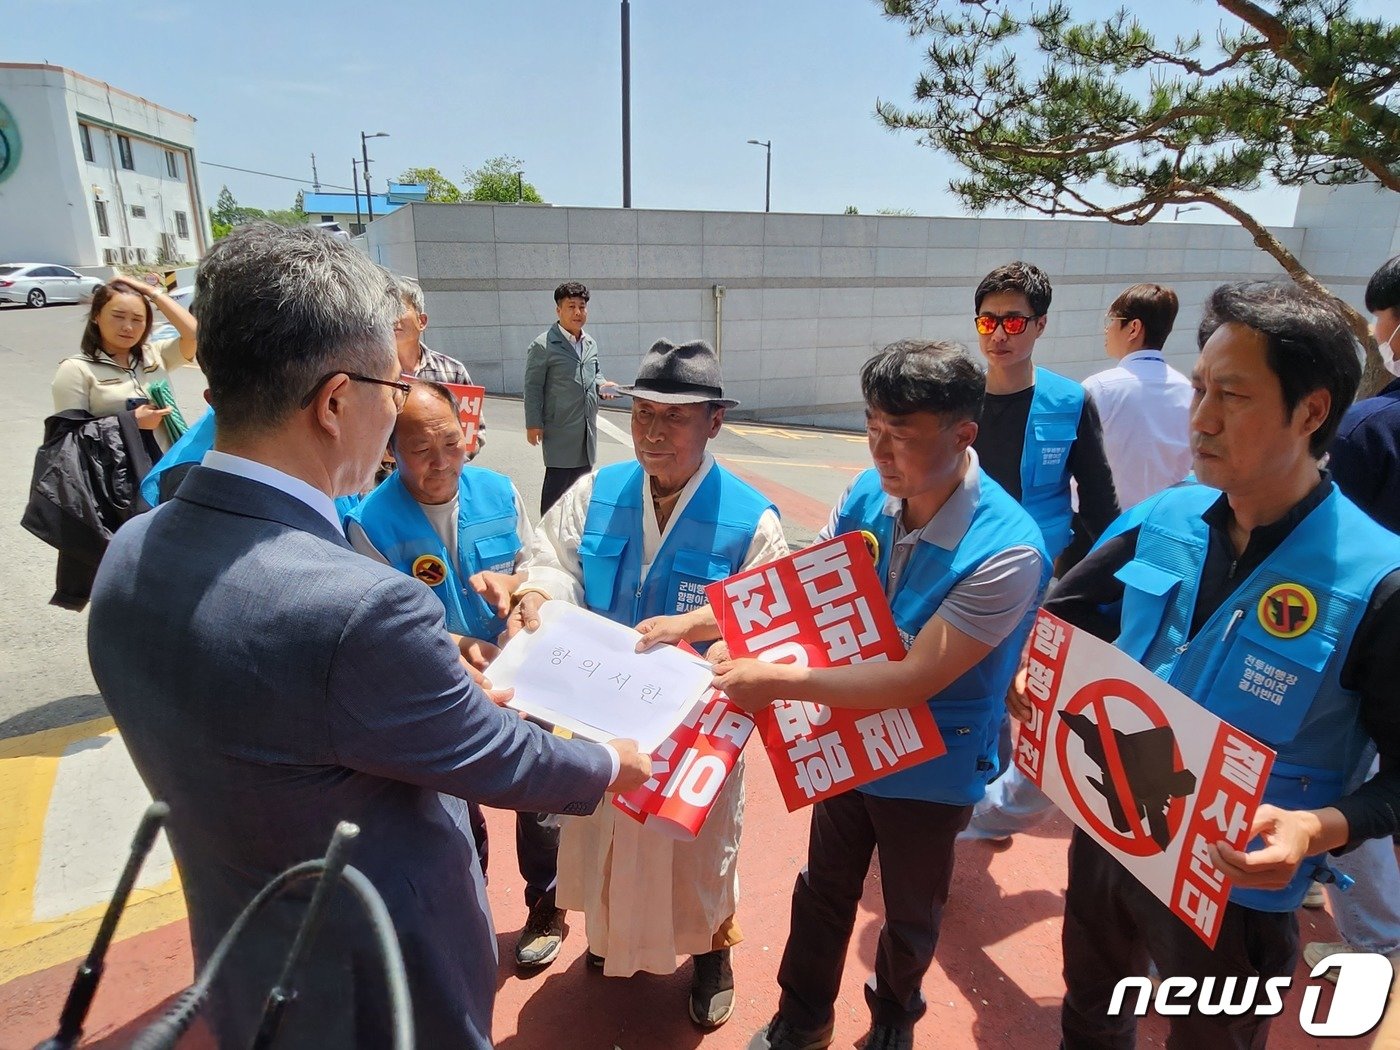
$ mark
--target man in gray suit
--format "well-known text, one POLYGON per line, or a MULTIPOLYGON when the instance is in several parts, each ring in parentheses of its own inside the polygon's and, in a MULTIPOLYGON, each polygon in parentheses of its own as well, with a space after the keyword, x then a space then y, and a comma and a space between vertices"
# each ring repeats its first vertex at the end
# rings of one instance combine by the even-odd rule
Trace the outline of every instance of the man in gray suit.
MULTIPOLYGON (((238 229, 209 252, 197 275, 202 365, 217 414, 216 446, 185 479, 175 498, 116 535, 94 586, 88 644, 94 675, 149 790, 170 804, 169 836, 187 897, 196 962, 202 966, 238 913, 266 881, 290 865, 322 854, 337 820, 352 820, 363 829, 350 857, 384 896, 405 956, 420 1047, 489 1048, 496 972, 495 941, 463 798, 505 808, 586 814, 606 791, 642 783, 650 765, 629 740, 604 745, 560 740, 501 708, 468 675, 444 624, 442 605, 421 582, 353 552, 340 531, 332 498, 360 491, 372 476, 404 395, 391 330, 400 308, 390 277, 353 248, 318 231, 255 224, 238 229)), ((322 928, 277 1045, 328 1048, 389 1046, 383 983, 360 910, 342 893, 322 928)), ((267 910, 248 931, 215 985, 213 1020, 221 1046, 248 1045, 261 1004, 303 912, 306 894, 267 910)))
POLYGON ((572 280, 560 285, 554 292, 558 321, 533 341, 527 350, 524 381, 524 400, 527 439, 532 446, 542 442, 546 468, 539 510, 542 516, 577 479, 589 473, 596 458, 598 400, 616 398, 617 384, 602 377, 595 340, 583 331, 590 295, 585 285, 572 280))

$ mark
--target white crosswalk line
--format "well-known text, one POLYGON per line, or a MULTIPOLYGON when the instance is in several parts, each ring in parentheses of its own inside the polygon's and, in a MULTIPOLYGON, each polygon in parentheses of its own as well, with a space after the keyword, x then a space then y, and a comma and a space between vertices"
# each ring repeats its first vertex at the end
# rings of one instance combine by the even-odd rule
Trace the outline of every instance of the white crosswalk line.
MULTIPOLYGON (((106 735, 70 744, 60 760, 47 815, 38 874, 34 890, 33 920, 49 921, 109 900, 126 860, 132 835, 150 798, 119 736, 106 735)), ((156 887, 172 877, 173 859, 163 832, 143 865, 138 887, 156 887)))

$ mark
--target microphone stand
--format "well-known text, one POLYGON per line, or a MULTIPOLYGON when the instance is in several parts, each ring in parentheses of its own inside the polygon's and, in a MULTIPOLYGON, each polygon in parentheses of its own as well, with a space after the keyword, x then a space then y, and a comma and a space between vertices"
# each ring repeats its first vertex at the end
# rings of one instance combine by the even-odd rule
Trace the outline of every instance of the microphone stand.
POLYGON ((83 1027, 105 967, 105 957, 119 920, 141 869, 169 812, 169 807, 163 802, 153 802, 146 809, 133 839, 126 863, 87 957, 76 973, 60 1017, 59 1028, 55 1035, 37 1046, 35 1050, 72 1050, 82 1038, 83 1027))
POLYGON ((337 826, 327 857, 293 865, 266 884, 243 909, 210 955, 195 982, 180 995, 168 1013, 151 1024, 129 1045, 129 1050, 171 1050, 195 1020, 234 944, 256 916, 289 887, 324 873, 312 897, 309 908, 260 1019, 254 1045, 265 1049, 274 1040, 285 1006, 296 997, 291 981, 337 883, 342 883, 356 899, 373 932, 383 976, 389 995, 392 1025, 391 1050, 414 1050, 414 1034, 411 1000, 406 970, 391 918, 381 896, 363 873, 345 863, 344 851, 360 829, 345 821, 337 826))
POLYGON ((251 1050, 267 1050, 274 1041, 287 1005, 297 996, 293 982, 298 968, 318 930, 329 901, 337 887, 346 864, 348 848, 359 835, 360 827, 346 820, 337 824, 327 851, 321 875, 277 981, 269 992, 251 1050))

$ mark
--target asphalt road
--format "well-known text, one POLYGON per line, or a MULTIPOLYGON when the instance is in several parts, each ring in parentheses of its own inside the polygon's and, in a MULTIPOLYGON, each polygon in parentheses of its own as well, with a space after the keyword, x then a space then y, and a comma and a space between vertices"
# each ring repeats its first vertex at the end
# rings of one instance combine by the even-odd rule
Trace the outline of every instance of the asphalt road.
MULTIPOLYGON (((57 553, 21 528, 19 523, 27 500, 34 453, 42 438, 43 421, 52 409, 49 385, 59 361, 77 351, 87 306, 57 305, 40 310, 0 306, 0 359, 10 380, 0 397, 0 432, 6 452, 0 459, 0 617, 0 637, 5 638, 0 661, 0 740, 106 714, 90 674, 85 650, 86 614, 50 607, 57 553)), ((724 463, 764 489, 780 507, 791 544, 808 543, 855 470, 867 464, 863 436, 760 424, 742 424, 726 428, 711 446, 724 463)), ((532 513, 537 508, 543 468, 539 452, 524 440, 522 406, 518 399, 491 398, 486 406, 487 444, 477 463, 512 476, 532 513)), ((608 463, 630 458, 627 409, 623 406, 601 414, 599 462, 608 463)), ((177 397, 188 420, 204 412, 202 374, 193 366, 171 376, 177 397)))

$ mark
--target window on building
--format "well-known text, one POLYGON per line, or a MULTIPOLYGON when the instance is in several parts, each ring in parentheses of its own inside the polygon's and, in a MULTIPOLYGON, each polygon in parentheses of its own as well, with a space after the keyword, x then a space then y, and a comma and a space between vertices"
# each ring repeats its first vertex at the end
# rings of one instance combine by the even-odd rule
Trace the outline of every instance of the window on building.
POLYGON ((180 168, 177 155, 174 151, 166 150, 165 157, 167 173, 170 178, 176 179, 180 179, 180 168))
POLYGON ((335 221, 334 215, 328 214, 323 214, 319 217, 321 222, 331 222, 335 221))
POLYGON ((95 162, 95 154, 91 136, 91 130, 88 125, 79 123, 79 128, 81 145, 84 158, 87 162, 95 162))
POLYGON ((134 170, 134 162, 131 141, 128 136, 119 134, 117 137, 121 168, 128 170, 134 170))
POLYGON ((146 218, 146 208, 142 205, 131 205, 131 214, 133 218, 146 218))
POLYGON ((190 235, 188 221, 186 213, 179 211, 174 212, 177 235, 183 239, 189 239, 190 235))
POLYGON ((110 237, 110 232, 105 201, 95 200, 94 204, 99 236, 104 237, 110 237))
POLYGON ((350 231, 353 236, 357 236, 365 232, 365 223, 350 223, 350 231))

